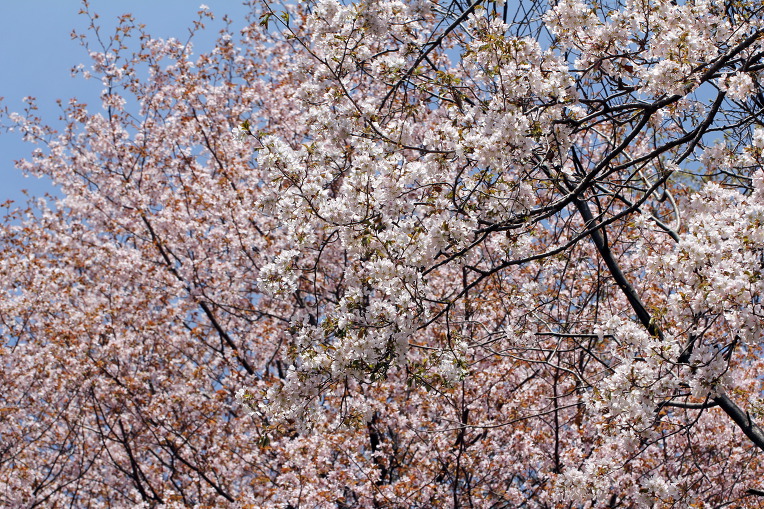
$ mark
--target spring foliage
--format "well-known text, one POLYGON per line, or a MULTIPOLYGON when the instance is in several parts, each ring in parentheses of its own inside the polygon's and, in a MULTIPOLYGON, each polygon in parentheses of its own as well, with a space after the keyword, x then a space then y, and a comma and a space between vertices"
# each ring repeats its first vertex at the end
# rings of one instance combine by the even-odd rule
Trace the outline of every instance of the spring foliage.
MULTIPOLYGON (((680 507, 757 506, 761 503, 764 403, 762 338, 764 282, 764 21, 761 3, 749 1, 569 0, 510 3, 421 0, 320 0, 285 6, 256 1, 243 29, 230 22, 211 52, 193 57, 189 42, 154 39, 126 15, 112 36, 82 37, 93 64, 80 72, 103 83, 102 105, 89 106, 72 99, 65 107, 63 128, 50 127, 29 108, 2 120, 37 146, 20 170, 53 179, 64 197, 9 211, 0 231, 0 365, 0 504, 10 507, 680 507)), ((195 31, 213 14, 201 7, 195 31)))

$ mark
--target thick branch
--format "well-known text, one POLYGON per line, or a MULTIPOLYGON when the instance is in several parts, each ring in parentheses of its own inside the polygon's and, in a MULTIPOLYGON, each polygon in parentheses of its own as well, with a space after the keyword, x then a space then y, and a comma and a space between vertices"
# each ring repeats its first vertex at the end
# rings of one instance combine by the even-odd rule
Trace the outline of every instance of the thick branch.
POLYGON ((764 431, 753 422, 749 414, 745 412, 725 394, 714 396, 713 401, 718 404, 746 435, 759 449, 764 450, 764 431))
MULTIPOLYGON (((600 229, 591 229, 590 236, 614 280, 631 305, 641 323, 648 331, 652 335, 663 339, 662 333, 655 323, 633 287, 626 278, 608 246, 604 236, 600 229)), ((594 225, 594 217, 587 203, 580 198, 576 197, 573 202, 586 223, 587 228, 592 228, 594 225)))
MULTIPOLYGON (((591 237, 614 279, 624 294, 643 325, 653 335, 662 338, 662 333, 658 327, 619 267, 606 243, 603 234, 597 229, 592 229, 591 237)), ((759 449, 764 450, 764 431, 753 422, 748 413, 743 410, 724 393, 713 398, 713 402, 719 406, 738 426, 745 434, 759 449)), ((587 203, 577 197, 574 202, 589 227, 594 219, 587 203)), ((683 408, 691 408, 690 404, 685 404, 683 408)), ((681 406, 675 403, 670 406, 681 406)))

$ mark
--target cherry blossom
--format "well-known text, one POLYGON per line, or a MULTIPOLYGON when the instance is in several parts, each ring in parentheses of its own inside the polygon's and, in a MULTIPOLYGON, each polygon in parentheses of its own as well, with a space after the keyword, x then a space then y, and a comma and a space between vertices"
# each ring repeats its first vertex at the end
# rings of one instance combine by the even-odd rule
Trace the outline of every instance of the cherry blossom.
MULTIPOLYGON (((1 121, 34 144, 19 170, 53 179, 63 197, 8 206, 0 230, 0 327, 3 331, 0 410, 0 504, 11 507, 704 507, 760 505, 764 445, 761 334, 764 237, 763 20, 758 5, 663 1, 488 3, 320 0, 285 6, 255 1, 243 29, 231 20, 210 53, 195 55, 186 41, 154 39, 128 15, 110 37, 102 33, 86 3, 93 31, 80 37, 93 62, 78 72, 104 84, 100 105, 65 102, 62 127, 38 119, 33 99, 25 112, 4 114, 1 121)), ((201 5, 195 31, 214 15, 201 5)))

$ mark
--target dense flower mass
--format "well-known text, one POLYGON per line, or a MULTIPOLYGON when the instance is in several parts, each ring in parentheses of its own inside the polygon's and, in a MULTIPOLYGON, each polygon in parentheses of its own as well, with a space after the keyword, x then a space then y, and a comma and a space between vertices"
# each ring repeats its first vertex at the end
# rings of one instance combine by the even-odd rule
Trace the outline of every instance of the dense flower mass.
MULTIPOLYGON (((37 145, 19 169, 54 180, 63 198, 8 210, 0 231, 0 385, 0 505, 11 507, 413 507, 760 507, 764 496, 764 386, 764 308, 764 19, 759 2, 562 0, 548 3, 320 0, 279 7, 255 0, 244 28, 223 30, 212 52, 194 57, 191 44, 153 38, 125 15, 112 37, 82 37, 93 64, 81 74, 104 83, 100 109, 72 100, 65 107, 65 125, 57 130, 37 118, 33 102, 24 113, 3 114, 3 123, 37 145)), ((214 15, 202 5, 195 31, 214 15)))

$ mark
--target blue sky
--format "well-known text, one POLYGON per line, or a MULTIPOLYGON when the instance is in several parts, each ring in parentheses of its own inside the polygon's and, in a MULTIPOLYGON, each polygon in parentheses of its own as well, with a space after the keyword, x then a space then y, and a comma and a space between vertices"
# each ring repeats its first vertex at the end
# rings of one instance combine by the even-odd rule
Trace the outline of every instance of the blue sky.
MULTIPOLYGON (((82 6, 79 0, 0 0, 0 96, 10 111, 21 111, 23 107, 22 97, 32 96, 37 99, 40 116, 56 126, 59 113, 56 99, 67 100, 73 96, 97 108, 101 86, 97 80, 88 81, 70 76, 71 68, 81 63, 90 66, 86 52, 70 35, 73 29, 84 34, 90 21, 86 17, 78 14, 82 6)), ((194 53, 210 49, 219 29, 223 26, 219 19, 226 13, 234 20, 233 28, 237 29, 243 26, 247 8, 237 0, 90 0, 90 10, 99 14, 104 35, 111 33, 118 16, 130 12, 154 37, 187 39, 188 28, 197 17, 198 7, 204 2, 217 17, 214 23, 208 23, 205 33, 194 39, 194 53)), ((28 157, 34 146, 22 143, 17 133, 0 132, 0 204, 10 199, 21 205, 26 201, 21 189, 27 189, 32 196, 40 196, 53 190, 51 183, 31 177, 25 179, 12 163, 16 160, 28 157)))

